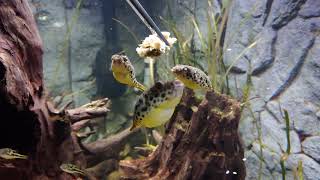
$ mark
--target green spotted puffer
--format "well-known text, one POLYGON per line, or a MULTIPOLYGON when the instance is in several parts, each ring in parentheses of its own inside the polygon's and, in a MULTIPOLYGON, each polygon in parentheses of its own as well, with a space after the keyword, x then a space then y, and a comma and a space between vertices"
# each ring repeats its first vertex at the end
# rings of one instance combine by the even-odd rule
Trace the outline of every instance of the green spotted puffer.
POLYGON ((113 73, 114 78, 119 82, 123 84, 125 84, 129 86, 134 87, 142 91, 145 91, 146 88, 140 83, 136 80, 134 68, 130 61, 128 57, 124 55, 116 54, 111 57, 112 61, 111 65, 111 69, 113 73))
POLYGON ((191 66, 185 65, 177 65, 171 69, 172 72, 176 78, 183 82, 185 86, 189 88, 194 90, 201 89, 210 90, 212 89, 212 85, 209 78, 204 72, 197 68, 191 66))
POLYGON ((140 127, 146 127, 150 128, 159 126, 163 124, 169 120, 173 114, 176 107, 180 101, 183 93, 184 86, 181 81, 175 80, 176 81, 165 82, 167 83, 158 82, 152 87, 148 90, 143 93, 139 98, 135 106, 133 121, 133 124, 130 130, 140 127))

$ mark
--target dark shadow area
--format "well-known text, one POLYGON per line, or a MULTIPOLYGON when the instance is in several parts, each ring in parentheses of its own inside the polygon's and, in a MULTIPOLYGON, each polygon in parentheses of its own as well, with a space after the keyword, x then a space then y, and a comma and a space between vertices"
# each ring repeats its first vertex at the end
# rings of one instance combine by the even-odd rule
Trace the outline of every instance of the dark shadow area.
POLYGON ((36 115, 30 112, 22 111, 18 111, 10 105, 6 103, 6 101, 0 92, 0 119, 1 123, 0 130, 0 148, 11 148, 20 152, 24 154, 30 154, 30 152, 36 152, 36 145, 39 140, 41 131, 39 122, 35 119, 37 119, 36 115))

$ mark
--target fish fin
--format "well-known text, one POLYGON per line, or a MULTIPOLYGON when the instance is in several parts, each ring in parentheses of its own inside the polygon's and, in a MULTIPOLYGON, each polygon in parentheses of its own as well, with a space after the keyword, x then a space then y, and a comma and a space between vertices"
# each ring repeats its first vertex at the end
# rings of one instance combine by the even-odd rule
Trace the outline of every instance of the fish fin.
POLYGON ((131 131, 139 127, 140 127, 140 125, 134 122, 133 123, 130 129, 130 131, 131 131))
POLYGON ((143 92, 146 90, 146 87, 140 83, 136 81, 135 83, 134 83, 136 88, 143 92))
POLYGON ((20 154, 13 150, 13 151, 10 152, 10 156, 14 157, 12 158, 21 159, 28 159, 28 156, 20 154))
POLYGON ((130 131, 134 130, 136 127, 135 123, 133 123, 130 129, 130 131))

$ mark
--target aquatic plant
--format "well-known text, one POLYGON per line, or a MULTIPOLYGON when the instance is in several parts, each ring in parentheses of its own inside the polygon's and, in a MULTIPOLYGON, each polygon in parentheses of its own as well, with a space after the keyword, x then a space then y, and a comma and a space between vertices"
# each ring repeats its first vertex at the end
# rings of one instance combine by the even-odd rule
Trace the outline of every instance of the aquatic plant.
POLYGON ((117 19, 113 18, 113 20, 117 22, 119 24, 128 32, 130 32, 128 33, 132 36, 136 43, 139 43, 139 41, 137 37, 130 27, 129 27, 123 22, 117 19))
POLYGON ((68 60, 68 65, 67 63, 69 86, 69 90, 73 91, 72 90, 72 80, 71 69, 70 54, 68 56, 67 53, 70 53, 71 49, 70 51, 70 41, 72 30, 78 21, 78 19, 80 15, 80 11, 82 3, 83 0, 79 0, 77 3, 76 7, 72 15, 71 20, 69 24, 67 24, 66 31, 66 32, 63 39, 64 39, 62 43, 61 52, 59 55, 58 61, 55 67, 53 78, 52 82, 49 82, 48 86, 50 90, 51 89, 55 86, 57 85, 58 75, 59 75, 61 66, 65 63, 66 59, 69 59, 68 60))
POLYGON ((290 133, 290 120, 289 116, 288 111, 284 109, 283 111, 284 113, 284 117, 286 128, 285 127, 286 133, 287 144, 287 148, 286 150, 282 155, 280 158, 280 163, 282 176, 282 180, 285 180, 286 178, 286 171, 285 162, 290 154, 291 154, 291 150, 290 133))
POLYGON ((297 171, 296 178, 298 180, 304 180, 303 171, 303 167, 302 160, 299 160, 298 163, 297 171))
MULTIPOLYGON (((172 15, 172 9, 170 6, 170 2, 168 2, 168 7, 169 15, 167 19, 162 18, 165 24, 174 34, 178 41, 173 54, 174 64, 185 64, 197 67, 208 73, 209 76, 215 91, 223 93, 230 94, 229 79, 229 73, 236 63, 251 49, 261 40, 253 38, 252 42, 231 61, 231 64, 226 65, 223 59, 223 55, 228 48, 230 43, 224 39, 224 33, 226 29, 229 12, 231 6, 232 0, 223 1, 220 12, 215 12, 211 0, 208 0, 208 7, 206 10, 206 19, 207 25, 205 30, 202 30, 199 25, 199 20, 192 10, 188 9, 190 13, 190 25, 194 28, 194 32, 190 35, 185 35, 178 27, 172 15), (201 44, 197 46, 195 42, 197 39, 201 44)), ((239 25, 238 30, 250 15, 249 12, 244 19, 239 25)))

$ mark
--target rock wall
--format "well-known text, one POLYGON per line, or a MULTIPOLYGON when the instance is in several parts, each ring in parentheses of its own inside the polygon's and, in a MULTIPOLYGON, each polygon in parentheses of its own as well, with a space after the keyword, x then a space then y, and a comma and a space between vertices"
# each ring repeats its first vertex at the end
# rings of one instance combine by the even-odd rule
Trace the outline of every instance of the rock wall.
POLYGON ((95 92, 95 85, 92 78, 92 66, 97 53, 97 52, 104 42, 103 23, 103 19, 101 15, 101 3, 98 1, 93 1, 89 4, 88 1, 83 1, 83 6, 79 9, 75 8, 77 1, 71 1, 57 0, 53 1, 49 0, 29 0, 31 6, 32 6, 41 36, 44 43, 44 71, 46 87, 53 96, 62 95, 67 95, 65 99, 74 99, 76 105, 87 103, 95 92), (68 2, 71 2, 75 4, 65 4, 68 2))
POLYGON ((291 122, 290 127, 291 149, 292 153, 286 163, 287 173, 287 179, 292 179, 299 160, 303 162, 304 177, 309 180, 319 179, 320 169, 319 159, 320 151, 320 115, 320 40, 319 36, 320 28, 320 1, 316 0, 234 0, 230 13, 226 35, 224 61, 229 65, 233 63, 238 55, 253 43, 257 43, 254 47, 246 51, 243 57, 236 61, 235 66, 247 73, 241 74, 231 74, 230 81, 234 94, 240 96, 241 89, 245 85, 248 73, 252 75, 252 87, 251 97, 259 97, 250 101, 253 114, 248 113, 244 114, 241 126, 241 133, 245 144, 248 148, 247 155, 247 163, 248 179, 255 179, 260 176, 264 179, 281 179, 280 155, 286 150, 287 144, 282 109, 288 110, 291 122), (264 159, 260 167, 260 158, 264 159))

